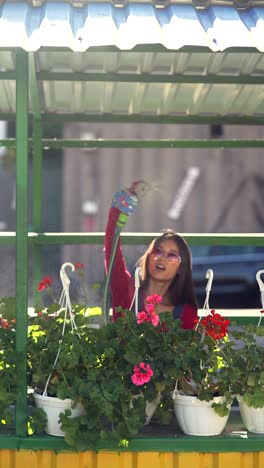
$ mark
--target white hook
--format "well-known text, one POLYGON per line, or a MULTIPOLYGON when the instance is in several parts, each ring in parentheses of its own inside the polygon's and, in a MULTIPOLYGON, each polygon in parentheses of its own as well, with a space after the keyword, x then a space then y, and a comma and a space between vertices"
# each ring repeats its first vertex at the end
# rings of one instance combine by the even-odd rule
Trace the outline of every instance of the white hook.
MULTIPOLYGON (((70 315, 72 327, 76 328, 74 321, 72 312, 72 308, 69 291, 70 282, 70 278, 68 276, 66 272, 66 267, 70 267, 72 271, 75 271, 75 267, 72 263, 68 262, 65 262, 61 267, 60 272, 60 276, 62 284, 62 291, 59 303, 63 309, 65 305, 65 318, 67 314, 67 309, 70 315)), ((65 322, 64 320, 63 334, 64 334, 65 322)))
POLYGON ((264 283, 261 278, 261 276, 264 272, 264 270, 259 270, 256 275, 256 278, 259 286, 260 292, 264 292, 264 283))
POLYGON ((211 291, 211 289, 213 278, 213 271, 212 269, 208 269, 206 275, 206 279, 208 279, 208 281, 206 287, 206 291, 209 292, 211 291))
MULTIPOLYGON (((261 278, 261 276, 264 272, 264 270, 259 270, 256 275, 257 283, 258 281, 259 288, 261 295, 261 299, 262 309, 264 309, 264 283, 261 278)), ((258 324, 258 326, 260 326, 262 319, 262 312, 260 312, 260 316, 258 324)))
POLYGON ((64 291, 69 289, 70 281, 70 280, 65 270, 67 269, 65 268, 69 266, 72 270, 73 271, 75 271, 75 267, 72 263, 68 262, 65 262, 61 267, 60 272, 60 276, 64 291))

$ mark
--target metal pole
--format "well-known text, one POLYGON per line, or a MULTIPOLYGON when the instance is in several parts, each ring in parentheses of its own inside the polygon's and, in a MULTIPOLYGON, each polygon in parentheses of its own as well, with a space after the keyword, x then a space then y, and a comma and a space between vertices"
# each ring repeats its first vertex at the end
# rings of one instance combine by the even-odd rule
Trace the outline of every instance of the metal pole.
POLYGON ((25 436, 27 432, 27 380, 26 376, 27 366, 26 352, 27 336, 28 283, 28 57, 26 51, 18 50, 16 56, 16 67, 17 71, 16 88, 16 145, 17 149, 16 154, 16 339, 17 361, 17 388, 16 411, 16 435, 21 436, 25 436))
MULTIPOLYGON (((42 157, 43 156, 42 145, 41 138, 42 140, 42 123, 38 120, 34 120, 33 125, 33 228, 36 233, 41 233, 42 227, 42 185, 43 180, 42 178, 43 174, 42 165, 43 160, 42 157)), ((39 296, 37 292, 37 285, 40 280, 42 272, 41 258, 42 246, 33 243, 33 302, 35 307, 37 304, 37 299, 39 296)))

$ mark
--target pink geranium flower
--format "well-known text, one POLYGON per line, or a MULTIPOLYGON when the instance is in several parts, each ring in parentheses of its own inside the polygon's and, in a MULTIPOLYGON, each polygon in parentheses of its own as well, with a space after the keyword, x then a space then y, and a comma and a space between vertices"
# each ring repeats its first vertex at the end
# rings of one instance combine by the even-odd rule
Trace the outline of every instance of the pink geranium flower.
POLYGON ((149 319, 149 318, 148 314, 144 311, 142 311, 137 314, 137 323, 140 324, 146 321, 147 322, 151 321, 149 319))
POLYGON ((159 325, 160 321, 159 315, 155 313, 154 313, 151 318, 151 322, 155 327, 159 325))
POLYGON ((147 302, 153 304, 153 305, 157 305, 157 304, 162 302, 162 296, 157 294, 153 294, 152 296, 148 296, 146 299, 147 302))
POLYGON ((147 303, 146 307, 146 311, 142 311, 137 314, 137 322, 138 324, 142 324, 143 322, 147 322, 152 323, 152 325, 156 327, 160 322, 160 320, 159 316, 155 311, 155 309, 156 305, 162 301, 162 296, 160 296, 156 294, 153 295, 146 298, 147 303))
POLYGON ((148 382, 154 374, 153 370, 152 370, 150 365, 143 362, 142 361, 139 365, 135 365, 133 370, 134 372, 131 377, 132 382, 136 385, 139 386, 143 385, 148 382))
POLYGON ((146 309, 149 314, 155 313, 155 305, 152 303, 146 305, 146 309))

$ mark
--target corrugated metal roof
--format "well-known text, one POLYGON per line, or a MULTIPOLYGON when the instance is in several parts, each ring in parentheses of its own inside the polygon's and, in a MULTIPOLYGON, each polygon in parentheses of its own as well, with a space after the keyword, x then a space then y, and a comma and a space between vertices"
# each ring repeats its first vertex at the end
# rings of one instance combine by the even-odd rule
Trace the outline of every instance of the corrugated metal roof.
POLYGON ((6 2, 0 8, 0 47, 21 47, 28 51, 35 51, 42 47, 66 47, 74 51, 85 51, 91 47, 106 46, 115 46, 122 50, 130 50, 137 45, 148 44, 160 44, 170 50, 177 50, 185 46, 199 46, 208 48, 214 51, 222 51, 232 47, 253 47, 260 51, 264 51, 264 36, 263 31, 264 11, 263 7, 253 7, 246 11, 239 11, 232 6, 213 5, 205 10, 198 10, 190 4, 173 4, 163 8, 157 8, 150 4, 143 4, 131 3, 121 8, 116 7, 109 3, 90 3, 82 7, 78 8, 66 3, 46 3, 39 7, 35 7, 23 2, 12 3, 6 2))
MULTIPOLYGON (((118 7, 106 2, 89 3, 79 8, 64 2, 49 2, 37 7, 25 2, 12 3, 6 2, 0 6, 0 113, 15 111, 15 82, 12 74, 15 70, 15 48, 20 47, 31 52, 36 73, 41 112, 100 114, 183 115, 264 116, 264 7, 259 6, 243 11, 236 10, 233 6, 213 5, 204 10, 198 10, 190 4, 173 4, 163 8, 158 8, 151 4, 133 3, 118 7)), ((30 103, 31 111, 33 98, 30 103)))

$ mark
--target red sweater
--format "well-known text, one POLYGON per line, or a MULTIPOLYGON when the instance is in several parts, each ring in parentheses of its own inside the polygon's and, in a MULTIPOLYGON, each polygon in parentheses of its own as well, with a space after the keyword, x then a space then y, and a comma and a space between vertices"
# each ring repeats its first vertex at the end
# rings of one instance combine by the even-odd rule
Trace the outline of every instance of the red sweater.
MULTIPOLYGON (((113 319, 117 318, 120 315, 114 311, 116 307, 129 308, 133 298, 135 288, 134 287, 134 280, 128 270, 127 271, 125 260, 122 253, 120 239, 118 241, 112 272, 111 281, 112 307, 113 307, 113 319)), ((113 244, 116 225, 120 212, 119 208, 113 207, 110 210, 106 230, 104 243, 105 261, 105 270, 107 274, 110 260, 112 246, 113 244)), ((184 304, 180 318, 182 322, 182 327, 186 329, 190 329, 194 327, 195 323, 195 319, 197 319, 197 311, 191 304, 184 304)))

